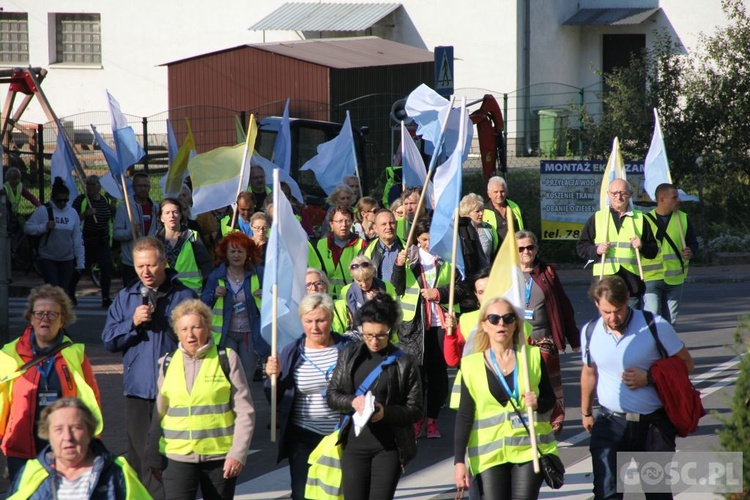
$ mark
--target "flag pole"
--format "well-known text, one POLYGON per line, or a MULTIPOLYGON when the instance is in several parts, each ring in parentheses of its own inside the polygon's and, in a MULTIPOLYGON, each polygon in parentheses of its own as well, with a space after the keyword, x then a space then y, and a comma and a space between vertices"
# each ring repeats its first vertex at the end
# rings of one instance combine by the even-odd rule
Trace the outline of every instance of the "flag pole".
MULTIPOLYGON (((427 188, 433 176, 438 155, 442 145, 443 138, 455 100, 455 96, 452 96, 449 103, 448 112, 444 121, 441 126, 440 134, 437 143, 434 148, 433 156, 431 158, 424 184, 421 191, 420 196, 414 218, 416 220, 423 209, 427 188)), ((408 249, 413 241, 416 225, 412 224, 408 234, 405 247, 408 249)), ((402 177, 403 175, 403 165, 402 167, 402 177)))
MULTIPOLYGON (((275 267, 275 272, 274 281, 272 287, 272 318, 271 341, 271 356, 276 358, 278 349, 278 263, 275 267)), ((271 376, 271 424, 270 439, 272 443, 276 443, 277 409, 277 395, 278 387, 276 374, 271 376)), ((280 211, 278 209, 280 186, 278 169, 274 167, 273 174, 273 188, 274 224, 278 232, 279 224, 280 211)), ((276 260, 277 264, 279 260, 277 244, 276 250, 277 250, 276 260)))
MULTIPOLYGON (((362 188, 362 184, 358 165, 358 161, 357 157, 356 146, 352 139, 352 155, 354 163, 355 171, 355 175, 357 179, 358 183, 359 192, 359 196, 361 199, 364 195, 362 188)), ((347 117, 349 117, 349 112, 347 109, 347 117)), ((353 134, 353 130, 348 132, 353 134)), ((351 120, 350 123, 351 125, 351 120)))
MULTIPOLYGON (((638 267, 640 280, 643 280, 643 270, 641 261, 640 250, 637 248, 635 248, 636 259, 638 267)), ((634 224, 633 217, 630 217, 631 222, 633 231, 633 234, 636 234, 635 226, 634 224)))
POLYGON ((251 125, 254 120, 254 115, 251 114, 246 134, 245 147, 243 153, 242 162, 240 166, 240 175, 238 181, 238 186, 234 204, 230 227, 230 229, 234 228, 237 221, 237 217, 238 209, 237 200, 243 189, 242 182, 245 175, 246 165, 249 152, 249 138, 251 131, 251 125))
MULTIPOLYGON (((540 470, 538 447, 534 418, 534 410, 530 407, 527 406, 527 414, 529 433, 531 444, 532 457, 534 472, 539 474, 540 470)), ((520 351, 521 363, 524 370, 527 392, 531 392, 529 373, 529 368, 527 360, 527 346, 526 342, 523 342, 520 347, 520 351)))
POLYGON ((126 209, 130 223, 132 236, 134 242, 137 238, 137 233, 135 227, 135 221, 133 215, 132 209, 128 195, 127 187, 124 173, 121 171, 120 176, 123 192, 123 198, 125 202, 126 209))
MULTIPOLYGON (((451 267, 449 293, 448 315, 453 312, 455 295, 456 271, 457 246, 458 244, 458 230, 459 216, 458 207, 456 207, 454 211, 453 224, 453 238, 452 242, 451 267)), ((446 328, 446 335, 451 336, 453 335, 453 328, 446 328)))
MULTIPOLYGON (((70 149, 70 151, 74 160, 73 169, 83 189, 83 194, 87 202, 88 206, 94 208, 86 191, 85 184, 85 174, 77 154, 75 150, 57 117, 55 115, 55 123, 58 134, 62 134, 63 140, 70 149)), ((98 224, 98 220, 94 212, 93 218, 94 222, 98 224)), ((51 180, 54 184, 54 179, 51 180)))
MULTIPOLYGON (((601 254, 600 271, 599 279, 602 280, 604 275, 604 268, 606 257, 608 250, 601 254)), ((605 234, 605 244, 607 241, 606 236, 608 236, 608 232, 609 224, 611 216, 611 210, 608 205, 606 208, 606 217, 605 228, 607 228, 605 234)))

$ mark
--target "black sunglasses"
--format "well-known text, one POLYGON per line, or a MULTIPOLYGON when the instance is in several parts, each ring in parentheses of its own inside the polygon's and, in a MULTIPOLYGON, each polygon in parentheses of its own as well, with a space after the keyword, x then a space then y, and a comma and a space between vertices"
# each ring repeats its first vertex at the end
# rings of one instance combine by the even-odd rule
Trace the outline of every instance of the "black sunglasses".
POLYGON ((505 325, 513 324, 516 320, 515 314, 511 312, 512 313, 507 313, 503 315, 491 314, 487 315, 486 319, 491 325, 496 326, 502 321, 505 325))
POLYGON ((370 263, 365 261, 365 262, 351 264, 349 268, 351 269, 349 270, 355 270, 361 267, 361 268, 366 269, 372 266, 371 265, 370 263))
POLYGON ((518 249, 519 253, 523 253, 525 251, 529 251, 529 252, 533 251, 536 247, 536 245, 532 244, 533 245, 523 246, 519 246, 518 249))

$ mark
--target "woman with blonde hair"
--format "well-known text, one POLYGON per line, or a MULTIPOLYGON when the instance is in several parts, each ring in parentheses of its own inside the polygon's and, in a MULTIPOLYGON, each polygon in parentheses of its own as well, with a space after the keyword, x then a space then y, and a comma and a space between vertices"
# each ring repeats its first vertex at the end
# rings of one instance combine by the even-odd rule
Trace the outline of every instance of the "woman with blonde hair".
POLYGON ((557 454, 557 448, 548 413, 555 406, 555 396, 539 348, 524 343, 522 318, 508 301, 500 297, 487 300, 480 311, 480 321, 469 353, 461 362, 460 401, 455 425, 454 478, 457 489, 469 488, 470 478, 465 462, 467 451, 470 472, 478 478, 481 499, 537 499, 543 478, 533 470, 530 436, 517 414, 516 407, 525 417, 528 408, 535 410, 534 431, 537 436, 538 450, 540 454, 557 454))

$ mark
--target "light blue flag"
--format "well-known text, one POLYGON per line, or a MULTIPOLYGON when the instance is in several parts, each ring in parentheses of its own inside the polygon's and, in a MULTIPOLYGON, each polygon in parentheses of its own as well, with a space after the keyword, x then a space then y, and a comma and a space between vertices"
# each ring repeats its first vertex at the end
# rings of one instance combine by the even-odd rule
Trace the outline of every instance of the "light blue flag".
MULTIPOLYGON (((434 152, 440 139, 441 126, 448 114, 450 102, 426 85, 422 84, 409 94, 405 106, 406 113, 418 124, 416 134, 421 136, 425 143, 425 152, 431 156, 434 152)), ((451 112, 443 139, 442 152, 451 152, 456 148, 460 127, 460 110, 453 108, 451 112)), ((473 128, 467 114, 464 118, 466 129, 463 150, 463 158, 464 162, 469 154, 473 133, 473 128)), ((442 155, 444 159, 448 155, 442 155)))
MULTIPOLYGON (((406 132, 404 122, 401 123, 402 131, 402 169, 403 183, 407 188, 416 186, 423 187, 427 176, 427 170, 421 155, 410 135, 406 132)), ((435 209, 435 200, 433 182, 429 182, 426 195, 431 209, 435 209)))
POLYGON ((110 109, 111 120, 117 160, 116 164, 110 163, 110 168, 114 176, 118 176, 130 167, 142 159, 146 154, 138 142, 133 129, 128 125, 127 121, 122 112, 119 104, 113 96, 107 91, 107 95, 110 109))
MULTIPOLYGON (((453 236, 456 229, 454 223, 454 213, 458 208, 461 197, 462 187, 463 141, 457 141, 457 146, 444 164, 436 168, 434 176, 434 185, 436 200, 436 204, 430 229, 430 253, 441 257, 448 262, 452 261, 453 236)), ((463 279, 465 272, 464 261, 462 251, 457 249, 455 266, 463 279)), ((461 111, 461 117, 466 116, 465 107, 461 111)), ((464 132, 465 128, 460 131, 464 132)))
POLYGON ((291 205, 284 195, 280 196, 278 175, 274 180, 274 215, 267 247, 262 290, 261 323, 261 336, 271 345, 272 341, 273 303, 273 284, 277 285, 278 308, 276 317, 278 330, 277 343, 278 351, 282 350, 284 346, 300 337, 303 332, 301 321, 298 314, 298 305, 306 293, 305 287, 308 253, 307 235, 294 215, 291 205))
MULTIPOLYGON (((275 142, 272 155, 272 162, 278 166, 282 172, 290 174, 291 158, 291 137, 289 113, 290 99, 287 98, 285 107, 277 136, 275 142)), ((266 178, 269 178, 268 173, 266 178)))
POLYGON ((168 155, 168 159, 169 165, 172 165, 179 149, 175 134, 172 126, 170 120, 166 120, 167 128, 167 135, 168 155))
POLYGON ((279 174, 280 182, 286 182, 290 187, 292 196, 301 203, 304 203, 304 198, 297 182, 286 172, 279 168, 275 164, 259 154, 257 151, 254 151, 252 157, 252 165, 260 166, 265 171, 266 185, 269 187, 273 188, 273 171, 278 168, 279 174))
POLYGON ((120 172, 125 172, 119 169, 119 161, 116 152, 107 144, 99 133, 96 127, 92 123, 91 127, 95 137, 96 141, 99 145, 114 179, 119 181, 120 176, 120 172))
POLYGON ((319 184, 326 193, 330 195, 336 186, 343 182, 344 177, 355 175, 357 161, 354 146, 353 136, 349 113, 347 110, 346 119, 338 136, 333 139, 318 146, 317 150, 318 154, 305 163, 300 169, 302 171, 309 170, 314 173, 319 184))
POLYGON ((55 177, 60 177, 64 182, 70 191, 70 204, 79 193, 73 174, 75 167, 75 161, 74 154, 69 143, 64 136, 64 131, 62 127, 58 126, 58 133, 56 143, 56 149, 51 158, 51 179, 54 184, 55 177))

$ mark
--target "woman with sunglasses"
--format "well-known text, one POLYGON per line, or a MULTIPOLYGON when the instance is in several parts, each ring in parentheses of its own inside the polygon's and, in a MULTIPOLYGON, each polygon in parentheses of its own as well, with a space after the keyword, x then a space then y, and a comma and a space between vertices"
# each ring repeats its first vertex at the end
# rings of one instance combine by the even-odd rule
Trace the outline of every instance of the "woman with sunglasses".
POLYGON ((392 298, 386 295, 379 295, 364 304, 357 313, 364 341, 351 344, 341 352, 327 392, 328 405, 338 413, 351 416, 355 412, 362 414, 366 403, 366 396, 354 394, 372 372, 383 363, 383 370, 366 391, 374 397, 374 412, 358 433, 351 418, 344 417, 338 439, 343 443, 342 468, 344 498, 354 499, 384 500, 393 498, 402 470, 417 453, 413 425, 422 417, 422 391, 418 364, 414 358, 400 350, 389 340, 400 319, 400 308, 392 298))
POLYGON ((374 225, 375 215, 380 208, 380 204, 377 199, 367 196, 358 199, 354 212, 354 217, 355 221, 352 225, 352 231, 358 234, 359 237, 368 242, 375 238, 374 225))
POLYGON ((351 339, 332 332, 333 302, 330 296, 324 293, 314 293, 305 296, 301 301, 298 310, 304 332, 298 340, 287 345, 277 357, 269 357, 266 366, 266 372, 269 376, 266 389, 270 389, 270 377, 277 375, 280 409, 278 450, 278 462, 288 457, 291 478, 292 500, 304 500, 309 465, 308 460, 310 454, 325 436, 332 433, 338 421, 338 413, 326 405, 326 395, 331 377, 340 351, 351 339))
POLYGON ((565 415, 565 409, 559 355, 566 350, 566 339, 576 353, 580 351, 580 334, 575 322, 574 309, 554 269, 538 258, 538 247, 536 235, 529 231, 520 231, 515 234, 519 250, 520 265, 525 277, 525 319, 532 326, 531 335, 532 344, 539 348, 546 365, 557 400, 551 415, 551 424, 556 435, 562 431, 565 415))
POLYGON ((78 397, 91 411, 99 422, 93 435, 99 435, 103 429, 99 389, 83 344, 73 344, 66 334, 65 327, 75 322, 76 318, 70 298, 62 288, 46 284, 31 290, 28 299, 28 307, 23 316, 31 323, 19 338, 5 345, 0 353, 0 380, 18 372, 18 368, 32 361, 37 362, 26 369, 16 378, 11 379, 0 387, 0 415, 2 443, 1 450, 6 457, 11 482, 28 460, 33 459, 49 443, 36 435, 37 426, 42 410, 62 397, 78 397))
MULTIPOLYGON (((364 303, 374 298, 379 294, 386 294, 395 300, 396 296, 396 292, 394 286, 389 282, 385 282, 375 276, 375 267, 371 260, 365 256, 357 256, 352 261, 349 268, 353 282, 343 288, 341 294, 343 303, 346 305, 347 315, 349 322, 347 330, 354 330, 358 329, 360 325, 357 320, 357 313, 364 303)), ((339 310, 342 308, 338 307, 335 309, 339 310)))
POLYGON ((52 186, 51 201, 37 208, 32 214, 24 226, 25 234, 38 238, 38 257, 37 262, 45 283, 60 287, 68 291, 75 271, 83 271, 85 260, 82 232, 79 215, 70 205, 70 192, 61 177, 56 177, 52 186))
POLYGON ((533 470, 532 451, 528 432, 514 409, 514 404, 526 420, 527 408, 535 409, 534 430, 537 436, 538 449, 541 454, 557 453, 557 446, 549 420, 543 414, 549 412, 555 404, 555 396, 538 348, 522 343, 523 323, 509 302, 502 298, 487 299, 480 312, 481 320, 475 334, 471 352, 461 360, 460 402, 456 418, 454 444, 454 481, 459 490, 469 488, 470 478, 465 462, 467 451, 469 468, 477 480, 481 498, 489 500, 510 499, 537 499, 543 478, 533 470))

